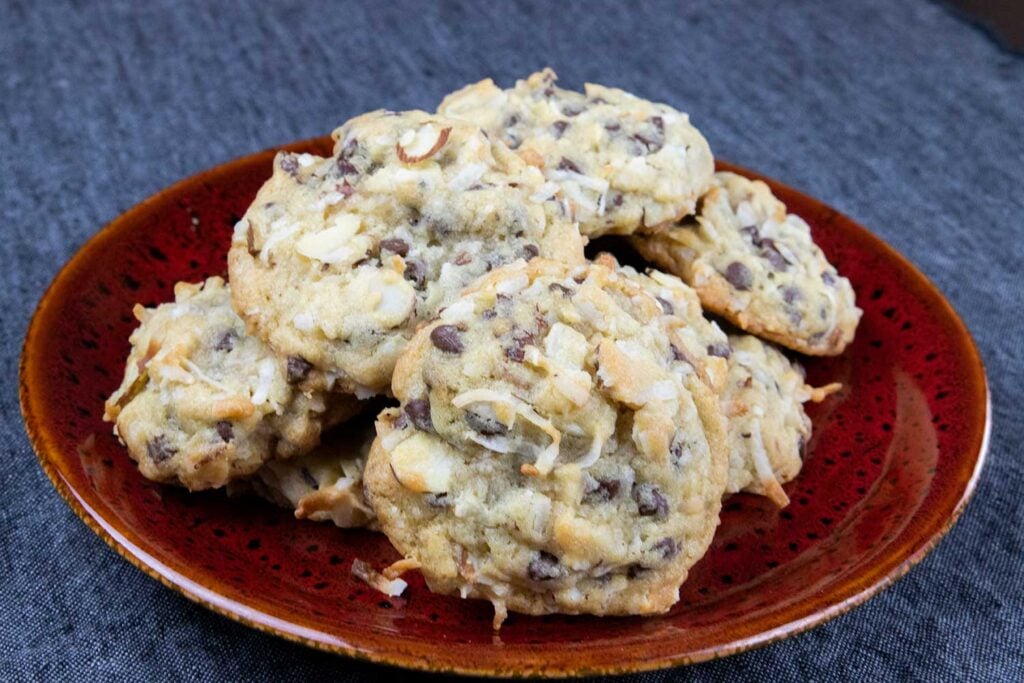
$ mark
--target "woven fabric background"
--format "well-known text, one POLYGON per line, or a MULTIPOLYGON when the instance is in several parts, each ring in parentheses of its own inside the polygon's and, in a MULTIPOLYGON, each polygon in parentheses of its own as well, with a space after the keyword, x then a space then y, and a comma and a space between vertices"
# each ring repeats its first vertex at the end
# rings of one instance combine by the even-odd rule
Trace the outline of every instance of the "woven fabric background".
POLYGON ((105 222, 173 181, 220 162, 286 141, 323 134, 350 116, 374 108, 433 108, 445 92, 490 74, 503 84, 548 64, 573 88, 588 80, 619 86, 689 111, 719 156, 756 168, 827 202, 878 232, 933 279, 963 316, 982 349, 991 382, 994 416, 990 460, 966 514, 937 550, 900 582, 863 606, 805 635, 722 661, 638 678, 654 680, 1024 680, 1024 393, 1024 286, 1024 58, 1006 52, 941 5, 922 1, 855 0, 820 3, 733 0, 711 3, 398 3, 113 1, 100 3, 2 0, 0 8, 0 357, 4 381, 0 392, 0 680, 344 680, 388 672, 384 669, 308 650, 258 633, 206 611, 144 576, 102 543, 62 502, 36 463, 18 412, 16 368, 27 321, 47 283, 76 249, 105 222))

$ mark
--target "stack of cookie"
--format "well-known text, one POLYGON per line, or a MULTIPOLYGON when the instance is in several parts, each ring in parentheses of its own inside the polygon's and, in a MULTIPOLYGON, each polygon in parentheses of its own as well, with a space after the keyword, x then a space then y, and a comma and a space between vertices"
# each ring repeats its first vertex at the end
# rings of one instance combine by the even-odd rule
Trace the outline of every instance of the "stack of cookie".
POLYGON ((488 79, 447 96, 436 113, 377 111, 355 118, 335 131, 332 157, 280 153, 271 176, 235 229, 228 260, 230 286, 219 278, 175 287, 175 302, 137 310, 123 385, 107 400, 106 415, 145 477, 194 489, 250 489, 310 519, 380 529, 434 591, 491 600, 499 625, 509 609, 526 613, 653 614, 670 609, 691 566, 706 552, 717 525, 723 496, 745 490, 788 504, 782 485, 797 475, 812 425, 802 407, 839 387, 807 387, 801 367, 760 337, 805 354, 839 354, 852 339, 860 314, 851 288, 812 241, 809 228, 758 182, 715 170, 709 145, 684 114, 615 89, 588 85, 583 94, 560 89, 549 69, 503 91, 488 79), (621 267, 613 255, 583 256, 589 238, 616 234, 664 271, 621 267), (370 430, 354 416, 379 408, 388 402, 370 430), (346 421, 343 444, 323 434, 346 421), (736 327, 728 336, 704 311, 736 327))

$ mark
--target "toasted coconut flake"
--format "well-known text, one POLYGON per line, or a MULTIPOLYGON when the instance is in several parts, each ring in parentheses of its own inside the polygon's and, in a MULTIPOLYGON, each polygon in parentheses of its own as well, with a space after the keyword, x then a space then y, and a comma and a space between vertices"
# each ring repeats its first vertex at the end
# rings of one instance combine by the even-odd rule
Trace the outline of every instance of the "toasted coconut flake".
POLYGON ((389 580, 393 580, 399 577, 406 572, 419 569, 421 565, 418 561, 410 558, 403 558, 386 567, 382 572, 383 576, 389 580))
POLYGON ((374 569, 370 564, 358 558, 353 560, 351 568, 351 573, 371 587, 389 597, 397 597, 401 595, 408 585, 404 580, 397 578, 390 580, 382 574, 374 569))
POLYGON ((411 152, 404 147, 401 142, 396 142, 396 154, 401 162, 407 164, 414 164, 423 161, 437 153, 446 143, 451 132, 451 127, 442 128, 432 146, 428 148, 426 152, 421 153, 417 153, 421 145, 420 136, 424 129, 433 127, 428 124, 419 130, 413 139, 407 143, 411 147, 411 152))
POLYGON ((775 475, 764 446, 761 431, 760 420, 753 420, 751 429, 752 441, 752 451, 756 472, 767 497, 780 508, 787 507, 790 501, 775 475))
POLYGON ((808 387, 809 393, 809 400, 815 403, 819 403, 832 394, 841 390, 843 386, 840 382, 834 382, 824 386, 815 388, 813 387, 808 387))

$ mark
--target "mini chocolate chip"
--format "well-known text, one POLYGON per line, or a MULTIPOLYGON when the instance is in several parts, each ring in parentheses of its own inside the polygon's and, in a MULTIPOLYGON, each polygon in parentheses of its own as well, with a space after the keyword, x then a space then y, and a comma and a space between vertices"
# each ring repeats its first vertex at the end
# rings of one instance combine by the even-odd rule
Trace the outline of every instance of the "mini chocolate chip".
POLYGON ((300 468, 300 473, 305 483, 311 488, 315 490, 319 490, 319 484, 306 467, 300 468))
POLYGON ((664 133, 664 119, 660 116, 654 116, 649 119, 652 124, 658 129, 659 133, 664 133))
POLYGON ((553 123, 552 125, 553 133, 556 138, 561 138, 563 135, 566 129, 570 126, 570 122, 561 120, 553 123))
POLYGON ((638 506, 638 511, 641 516, 648 516, 655 515, 662 516, 668 513, 669 506, 668 501, 657 486, 649 483, 634 484, 632 494, 634 499, 638 506))
POLYGON ((805 458, 806 452, 806 440, 804 436, 800 434, 798 441, 798 452, 803 460, 804 456, 805 458))
POLYGON ((549 291, 555 292, 559 292, 563 297, 567 298, 571 298, 575 292, 569 287, 562 285, 558 283, 551 283, 549 286, 549 291))
POLYGON ((835 277, 832 273, 828 271, 824 271, 821 276, 823 282, 828 285, 835 285, 836 281, 835 277))
POLYGON ((484 320, 490 320, 494 319, 497 315, 497 311, 493 308, 488 308, 481 312, 481 315, 484 320))
POLYGON ((246 231, 247 250, 250 256, 257 256, 261 251, 255 248, 255 242, 254 229, 250 223, 246 231))
POLYGON ((155 463, 163 463, 177 453, 177 449, 173 448, 168 441, 166 435, 160 434, 155 437, 147 443, 147 453, 150 459, 155 463))
POLYGON ((432 330, 430 334, 430 339, 435 347, 444 352, 458 355, 464 351, 464 346, 458 328, 452 325, 439 325, 432 330))
POLYGON ((519 123, 519 117, 513 114, 509 116, 506 120, 505 125, 506 128, 514 126, 519 123))
POLYGON ((726 342, 718 342, 707 346, 707 353, 712 356, 721 357, 726 359, 730 358, 732 353, 730 345, 726 342))
POLYGON ((392 424, 393 428, 398 430, 405 429, 410 423, 410 418, 405 412, 401 412, 392 424))
POLYGON ((761 257, 769 261, 773 268, 778 271, 785 271, 790 264, 776 247, 774 240, 767 238, 761 239, 761 257))
POLYGON ((743 291, 749 290, 752 284, 753 277, 751 272, 747 266, 742 263, 734 261, 728 265, 724 274, 726 280, 738 290, 743 291))
POLYGON ((406 404, 404 411, 412 422, 414 426, 422 431, 429 432, 434 431, 429 400, 425 399, 413 399, 406 404))
POLYGON ((594 104, 607 104, 607 100, 606 100, 602 97, 596 97, 589 100, 594 104))
POLYGON ((585 489, 583 501, 590 504, 601 503, 605 503, 615 498, 619 493, 621 486, 621 481, 617 479, 596 479, 590 476, 585 485, 585 489))
POLYGON ((627 569, 627 577, 630 579, 634 579, 642 575, 648 571, 649 569, 639 564, 631 564, 627 569))
POLYGON ((612 132, 616 132, 622 129, 620 123, 609 123, 604 126, 607 131, 612 132))
POLYGON ((623 204, 624 198, 623 194, 616 194, 612 201, 613 206, 619 207, 623 204))
POLYGON ((280 168, 291 175, 296 176, 298 172, 298 163, 295 157, 290 155, 285 155, 280 162, 280 168))
POLYGON ((407 259, 405 262, 404 278, 412 283, 416 289, 422 289, 425 283, 426 277, 426 268, 422 261, 415 259, 407 259))
POLYGON ((527 572, 530 579, 534 581, 545 581, 558 578, 563 575, 564 571, 557 557, 545 551, 540 551, 537 556, 528 565, 527 572))
POLYGON ((523 362, 525 355, 525 347, 533 343, 534 339, 533 335, 527 331, 517 328, 512 333, 512 342, 505 350, 506 357, 515 362, 523 362))
POLYGON ((312 364, 298 356, 289 356, 287 359, 287 382, 290 384, 295 384, 304 380, 307 378, 312 368, 312 364))
POLYGON ((674 308, 672 304, 664 298, 660 297, 656 297, 657 301, 661 306, 665 314, 670 315, 674 315, 674 308))
POLYGON ((220 438, 225 442, 230 442, 234 437, 233 425, 228 421, 223 420, 216 422, 215 427, 216 431, 220 438))
POLYGON ((787 286, 782 288, 783 299, 786 303, 791 304, 800 299, 802 295, 798 287, 787 286))
POLYGON ((439 493, 428 493, 424 495, 424 500, 427 505, 434 508, 443 508, 450 507, 453 503, 449 500, 447 492, 441 492, 439 493))
POLYGON ((527 244, 522 247, 522 251, 525 260, 529 261, 539 255, 539 249, 537 245, 531 244, 527 244))
POLYGON ((656 152, 662 148, 663 144, 660 142, 638 133, 631 136, 631 139, 643 146, 647 154, 656 152))
POLYGON ((466 410, 464 416, 464 418, 469 427, 475 431, 485 436, 506 435, 509 428, 495 417, 483 414, 473 410, 466 410))
POLYGON ((759 230, 756 225, 741 227, 740 232, 750 238, 752 244, 757 247, 761 247, 762 244, 759 230))
POLYGON ((689 357, 677 346, 674 343, 670 343, 670 348, 672 355, 672 359, 675 361, 681 361, 689 363, 691 362, 689 357))
POLYGON ((571 117, 575 117, 579 115, 585 109, 570 105, 566 105, 568 106, 563 107, 562 111, 565 116, 571 117))
POLYGON ((565 157, 562 157, 557 167, 558 170, 568 171, 576 173, 581 173, 581 171, 577 165, 573 162, 565 157))
POLYGON ((679 547, 675 540, 669 537, 665 537, 652 546, 652 550, 657 551, 665 559, 670 559, 676 556, 679 551, 679 547))
POLYGON ((336 165, 340 176, 357 175, 358 171, 355 166, 350 163, 346 158, 342 157, 338 159, 336 165))
POLYGON ((669 449, 671 462, 677 467, 681 466, 686 460, 689 460, 692 455, 684 439, 682 431, 677 431, 674 435, 669 449))
POLYGON ((214 349, 218 351, 231 351, 234 347, 235 343, 238 338, 238 334, 233 330, 227 330, 220 338, 215 345, 214 349))
POLYGON ((406 256, 409 250, 409 245, 404 239, 393 237, 381 240, 380 245, 381 249, 390 251, 402 257, 406 256))

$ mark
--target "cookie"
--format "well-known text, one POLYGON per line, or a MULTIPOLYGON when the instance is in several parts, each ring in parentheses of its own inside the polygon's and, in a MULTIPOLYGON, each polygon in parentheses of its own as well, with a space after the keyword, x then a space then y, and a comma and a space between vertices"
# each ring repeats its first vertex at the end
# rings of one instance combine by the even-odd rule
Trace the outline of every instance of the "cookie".
POLYGON ((671 349, 669 322, 661 304, 636 283, 599 264, 575 267, 537 259, 506 266, 481 279, 413 338, 396 367, 393 389, 402 407, 381 413, 365 474, 367 495, 383 530, 402 555, 418 564, 432 591, 491 600, 498 626, 508 609, 528 613, 648 614, 666 612, 678 599, 678 591, 690 568, 704 553, 716 528, 727 470, 724 421, 716 396, 671 349))
POLYGON ((237 487, 235 492, 243 492, 248 489, 282 507, 293 510, 296 518, 317 521, 329 521, 342 528, 374 527, 375 515, 363 496, 363 472, 374 434, 373 420, 357 418, 327 433, 320 444, 310 453, 285 460, 272 460, 265 463, 254 476, 237 487))
POLYGON ((216 276, 200 284, 179 283, 175 287, 175 301, 149 309, 136 304, 134 312, 141 325, 130 336, 131 347, 122 384, 106 402, 104 420, 115 422, 114 429, 145 477, 160 482, 177 482, 193 490, 218 488, 235 478, 251 475, 269 458, 287 458, 306 452, 317 444, 322 426, 343 420, 358 409, 358 400, 325 393, 322 379, 307 365, 278 357, 257 338, 247 335, 243 321, 232 311, 229 287, 216 276))
POLYGON ((767 496, 780 507, 788 506, 789 500, 781 485, 795 478, 800 471, 805 447, 811 437, 812 424, 802 405, 808 401, 819 402, 842 387, 837 383, 820 388, 812 388, 805 383, 803 369, 771 345, 751 335, 730 335, 732 354, 729 360, 728 377, 722 396, 723 407, 728 421, 728 437, 730 453, 727 493, 744 491, 767 496))
POLYGON ((339 389, 363 396, 387 392, 396 359, 419 324, 435 316, 468 283, 501 264, 542 255, 567 262, 582 262, 582 237, 560 203, 545 194, 543 175, 472 125, 421 112, 396 113, 379 111, 355 118, 334 132, 335 148, 332 158, 281 153, 276 157, 273 174, 236 228, 228 259, 235 306, 255 334, 279 351, 323 370, 339 389))
POLYGON ((634 247, 649 260, 676 274, 696 290, 705 309, 722 316, 744 330, 809 355, 836 355, 842 352, 854 336, 861 314, 849 281, 838 274, 811 237, 809 226, 798 216, 786 213, 786 206, 775 197, 766 184, 727 172, 715 173, 715 186, 703 197, 698 215, 658 234, 631 237, 634 247))
POLYGON ((710 187, 714 166, 709 144, 684 114, 666 105, 649 102, 617 89, 586 83, 583 94, 557 87, 555 72, 548 68, 516 83, 515 87, 504 91, 488 78, 447 96, 438 109, 441 114, 473 122, 517 152, 524 161, 541 169, 548 181, 548 191, 569 202, 585 235, 624 234, 673 222, 693 212, 698 198, 710 187))
POLYGON ((620 266, 613 255, 601 252, 594 260, 598 263, 617 270, 618 274, 637 283, 649 293, 654 296, 666 314, 680 319, 684 324, 672 324, 672 349, 678 360, 687 362, 694 368, 701 380, 717 393, 721 392, 725 384, 731 350, 727 336, 716 323, 705 317, 697 294, 677 277, 654 269, 641 273, 629 266, 620 266))

